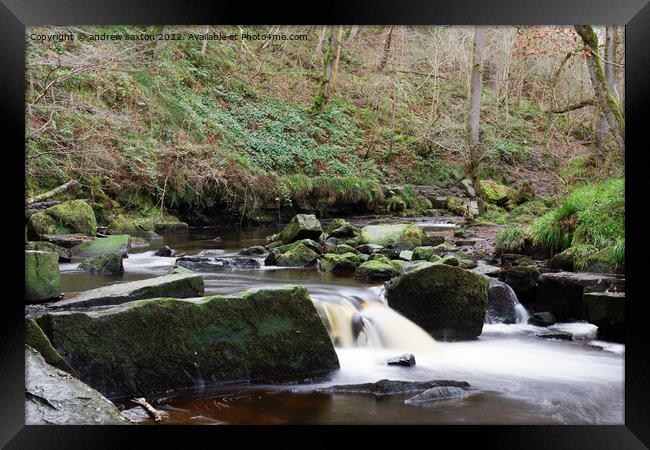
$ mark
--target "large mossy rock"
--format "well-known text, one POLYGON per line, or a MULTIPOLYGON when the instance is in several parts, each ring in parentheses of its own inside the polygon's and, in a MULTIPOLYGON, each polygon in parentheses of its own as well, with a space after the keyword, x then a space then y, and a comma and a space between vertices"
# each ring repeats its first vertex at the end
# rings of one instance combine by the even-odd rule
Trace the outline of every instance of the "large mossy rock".
POLYGON ((600 339, 612 340, 622 342, 625 340, 625 293, 601 292, 589 292, 584 294, 584 301, 586 308, 587 321, 598 326, 598 335, 600 339))
POLYGON ((375 254, 371 256, 369 260, 360 264, 356 269, 354 277, 367 280, 386 280, 390 279, 399 273, 400 268, 392 264, 391 260, 384 256, 375 254))
POLYGON ((82 200, 72 200, 55 205, 41 212, 36 213, 31 216, 28 223, 30 234, 34 238, 39 239, 45 235, 54 235, 81 234, 93 236, 96 234, 97 225, 95 216, 91 207, 82 200))
POLYGON ((361 263, 359 256, 354 253, 348 252, 349 253, 337 254, 327 253, 320 261, 320 269, 327 272, 354 272, 355 270, 361 263))
POLYGON ((514 266, 507 270, 504 275, 504 281, 512 287, 520 301, 524 303, 529 301, 534 298, 540 273, 536 266, 521 265, 519 266, 514 266))
POLYGON ((494 204, 501 206, 506 204, 510 198, 511 192, 509 188, 499 183, 492 180, 480 180, 480 185, 482 193, 483 198, 486 202, 494 204))
POLYGON ((59 257, 56 253, 48 252, 27 250, 25 253, 25 301, 29 303, 35 303, 57 298, 61 293, 60 276, 58 262, 59 257))
POLYGON ((123 257, 116 253, 111 253, 104 255, 95 257, 91 257, 86 259, 80 263, 79 268, 87 271, 91 273, 106 275, 117 275, 124 272, 123 261, 123 257))
POLYGON ((50 304, 50 308, 82 308, 94 306, 116 305, 131 301, 161 297, 188 298, 196 297, 203 294, 204 288, 203 275, 190 272, 172 274, 130 282, 113 284, 83 292, 71 298, 50 304))
POLYGON ((25 424, 33 425, 124 425, 129 423, 120 413, 116 406, 94 389, 73 377, 68 373, 47 363, 37 350, 25 345, 25 424))
POLYGON ((414 246, 418 246, 422 245, 422 241, 424 234, 423 229, 413 224, 383 224, 381 225, 370 225, 362 228, 360 238, 361 244, 372 244, 385 246, 399 242, 408 242, 414 246))
POLYGON ((69 249, 60 246, 49 242, 41 241, 31 241, 26 243, 26 250, 32 250, 50 252, 57 253, 59 257, 59 262, 71 262, 71 253, 69 249))
POLYGON ((281 242, 283 244, 288 244, 303 239, 307 239, 318 240, 323 232, 321 225, 315 215, 302 214, 298 214, 291 219, 291 220, 277 236, 276 240, 281 242))
POLYGON ((386 296, 389 306, 407 317, 438 339, 451 340, 476 338, 481 334, 488 302, 488 281, 482 276, 460 268, 441 264, 436 264, 411 272, 405 273, 393 279, 386 284, 386 296))
POLYGON ((309 239, 304 239, 293 243, 273 248, 269 252, 269 254, 265 260, 265 265, 269 266, 274 265, 284 267, 305 267, 313 265, 317 260, 320 255, 321 248, 319 244, 309 239))
POLYGON ((131 239, 129 235, 113 235, 104 238, 100 238, 90 241, 85 242, 74 247, 71 250, 72 255, 76 257, 93 257, 106 255, 110 253, 116 253, 123 257, 127 255, 131 247, 131 239))
POLYGON ((67 372, 72 373, 72 369, 58 353, 51 344, 50 340, 45 334, 40 327, 32 317, 25 317, 25 344, 37 350, 48 364, 49 364, 67 372))
POLYGON ((283 289, 246 292, 231 296, 216 296, 182 300, 165 298, 137 301, 98 311, 76 312, 53 312, 39 317, 37 321, 59 353, 76 372, 79 378, 108 396, 144 396, 184 387, 201 387, 207 384, 231 381, 280 380, 297 380, 329 372, 339 368, 338 358, 324 324, 304 286, 283 289))

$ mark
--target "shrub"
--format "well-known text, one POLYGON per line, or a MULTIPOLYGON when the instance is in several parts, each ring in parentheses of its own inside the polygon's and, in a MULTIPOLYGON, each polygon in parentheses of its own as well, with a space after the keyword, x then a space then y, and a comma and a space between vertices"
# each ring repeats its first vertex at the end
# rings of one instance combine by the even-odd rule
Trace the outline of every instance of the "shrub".
POLYGON ((528 237, 528 233, 525 229, 517 227, 508 227, 503 229, 495 236, 494 243, 496 250, 502 253, 521 253, 524 249, 525 241, 528 237))

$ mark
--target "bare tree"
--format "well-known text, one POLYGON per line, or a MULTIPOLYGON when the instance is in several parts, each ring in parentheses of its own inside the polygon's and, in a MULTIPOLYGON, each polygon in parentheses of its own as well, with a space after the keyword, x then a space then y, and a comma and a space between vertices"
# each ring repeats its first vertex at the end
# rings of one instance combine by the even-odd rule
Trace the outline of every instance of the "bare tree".
POLYGON ((340 60, 340 56, 343 43, 342 44, 343 28, 344 27, 340 26, 338 28, 338 32, 336 41, 334 69, 332 74, 331 81, 331 85, 333 91, 335 89, 339 66, 340 60))
POLYGON ((384 43, 382 55, 379 65, 379 70, 383 70, 389 58, 393 31, 395 26, 389 26, 387 32, 386 37, 384 43))
POLYGON ((579 36, 581 37, 587 53, 587 64, 596 99, 600 109, 606 119, 616 144, 624 154, 625 148, 625 131, 624 120, 619 105, 609 87, 603 67, 602 60, 598 50, 598 38, 592 26, 588 25, 575 25, 574 27, 579 36))
POLYGON ((466 170, 475 188, 477 195, 477 199, 480 205, 482 196, 478 176, 478 170, 481 159, 479 141, 479 127, 482 79, 483 55, 483 51, 485 40, 485 27, 481 26, 476 26, 474 36, 471 77, 471 88, 469 108, 467 117, 466 126, 468 141, 469 155, 466 165, 466 170))
POLYGON ((338 34, 333 27, 329 27, 328 40, 328 44, 323 59, 323 71, 321 77, 317 94, 314 100, 314 109, 318 111, 322 111, 328 102, 331 94, 332 85, 331 82, 333 63, 338 40, 338 34))

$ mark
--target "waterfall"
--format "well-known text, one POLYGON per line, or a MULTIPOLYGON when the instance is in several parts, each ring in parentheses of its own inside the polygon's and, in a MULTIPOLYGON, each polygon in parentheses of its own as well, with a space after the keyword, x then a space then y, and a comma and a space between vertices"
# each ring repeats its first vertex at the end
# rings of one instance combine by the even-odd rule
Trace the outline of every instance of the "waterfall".
POLYGON ((490 285, 488 293, 488 305, 486 312, 484 323, 488 324, 501 323, 527 323, 529 315, 525 307, 519 302, 516 294, 512 288, 507 284, 496 279, 490 278, 490 285))
POLYGON ((436 344, 434 339, 424 330, 383 303, 378 301, 365 302, 361 301, 352 301, 346 298, 342 298, 337 303, 312 297, 315 305, 321 316, 336 347, 366 347, 399 349, 405 351, 430 350, 434 348, 436 344))

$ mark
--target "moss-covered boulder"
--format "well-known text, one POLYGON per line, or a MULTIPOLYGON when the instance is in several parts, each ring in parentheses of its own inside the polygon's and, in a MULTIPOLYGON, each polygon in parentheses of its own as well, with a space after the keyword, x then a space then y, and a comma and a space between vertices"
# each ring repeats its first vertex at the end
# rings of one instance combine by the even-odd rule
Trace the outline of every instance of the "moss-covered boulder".
POLYGON ((360 242, 363 244, 373 244, 385 246, 399 242, 407 242, 415 246, 421 246, 424 234, 423 229, 413 224, 383 224, 381 225, 370 225, 361 229, 360 242))
POLYGON ((345 244, 338 244, 340 245, 336 245, 328 246, 327 251, 327 253, 336 254, 352 253, 356 254, 360 254, 361 252, 353 247, 349 245, 345 244))
POLYGON ((463 199, 458 197, 450 196, 447 200, 447 209, 454 214, 459 216, 463 216, 469 213, 469 206, 468 202, 463 199))
POLYGON ((95 257, 91 257, 86 259, 80 263, 79 268, 86 271, 93 273, 107 275, 117 275, 124 272, 123 257, 116 253, 110 253, 105 255, 95 257))
POLYGON ((123 425, 130 424, 120 413, 116 406, 94 389, 62 370, 47 363, 38 351, 26 345, 25 350, 25 424, 30 425, 123 425))
POLYGON ((40 239, 45 235, 52 235, 81 234, 93 236, 96 234, 97 225, 95 216, 91 207, 82 200, 72 200, 55 205, 41 212, 36 213, 31 216, 28 223, 29 233, 32 238, 40 239))
POLYGON ((355 275, 356 278, 371 280, 387 280, 395 276, 399 273, 398 268, 395 267, 389 259, 381 255, 371 255, 368 261, 361 264, 356 268, 355 275))
POLYGON ((319 251, 320 247, 315 241, 304 239, 306 240, 297 241, 293 243, 273 248, 269 251, 269 255, 265 258, 265 265, 269 266, 274 265, 284 267, 305 267, 313 265, 317 260, 320 255, 319 251))
POLYGON ((451 252, 455 252, 458 251, 458 247, 453 244, 449 242, 445 242, 443 243, 433 247, 433 252, 436 254, 443 254, 451 252))
POLYGON ((298 380, 339 369, 338 358, 326 329, 305 288, 293 288, 247 292, 231 296, 216 296, 184 300, 165 298, 132 302, 99 311, 47 313, 36 320, 59 353, 76 372, 79 378, 108 396, 144 396, 184 387, 196 387, 228 381, 283 380, 298 380))
POLYGON ((504 281, 513 288, 519 299, 521 301, 525 303, 534 298, 537 284, 541 274, 536 266, 520 265, 518 266, 514 266, 507 270, 504 275, 504 281))
POLYGON ((58 353, 51 344, 50 340, 45 334, 40 327, 32 317, 25 317, 25 343, 39 352, 47 363, 67 372, 73 373, 73 370, 58 353))
POLYGON ((202 275, 187 271, 190 273, 176 273, 129 282, 112 284, 80 293, 74 296, 50 305, 53 309, 63 309, 82 308, 94 306, 116 305, 135 300, 148 299, 160 297, 189 298, 200 296, 204 291, 204 281, 202 275))
POLYGON ((85 242, 76 246, 71 249, 72 256, 79 257, 93 257, 106 255, 110 253, 116 253, 123 257, 126 257, 131 247, 131 239, 129 235, 113 235, 103 238, 98 238, 94 240, 85 242))
POLYGON ((480 185, 482 193, 483 198, 486 202, 498 205, 505 205, 511 197, 511 192, 509 188, 499 183, 492 180, 480 180, 480 185))
POLYGON ((71 262, 71 253, 69 249, 60 246, 49 242, 41 241, 31 241, 26 243, 26 250, 32 250, 50 252, 57 253, 59 258, 59 262, 71 262))
POLYGON ((328 238, 332 237, 339 239, 351 239, 358 238, 360 230, 355 226, 351 224, 343 219, 334 219, 327 228, 325 233, 328 238))
POLYGON ((452 255, 448 255, 443 257, 437 263, 441 264, 458 267, 460 264, 459 260, 456 256, 452 255))
POLYGON ((441 264, 434 264, 428 267, 399 275, 386 284, 386 296, 389 306, 413 321, 437 339, 451 340, 476 338, 481 334, 488 301, 488 283, 485 277, 460 268, 441 264))
POLYGON ((281 232, 277 235, 275 240, 279 241, 283 244, 288 244, 303 239, 307 239, 318 240, 323 232, 321 225, 315 215, 299 214, 294 216, 281 232))
POLYGON ((413 260, 429 260, 434 254, 434 250, 432 246, 422 246, 418 247, 413 248, 413 260))
POLYGON ((60 276, 58 262, 58 254, 49 252, 26 250, 25 253, 25 301, 29 303, 36 303, 57 298, 61 295, 60 276))
POLYGON ((358 256, 354 253, 348 252, 350 253, 338 254, 327 253, 320 261, 320 269, 327 272, 354 272, 357 267, 362 263, 358 256))
POLYGON ((436 246, 443 243, 447 240, 444 235, 433 232, 425 232, 422 243, 423 246, 436 246))
POLYGON ((584 301, 586 308, 586 317, 588 322, 598 326, 598 336, 602 339, 612 340, 621 342, 625 340, 625 292, 589 292, 584 294, 584 301))

